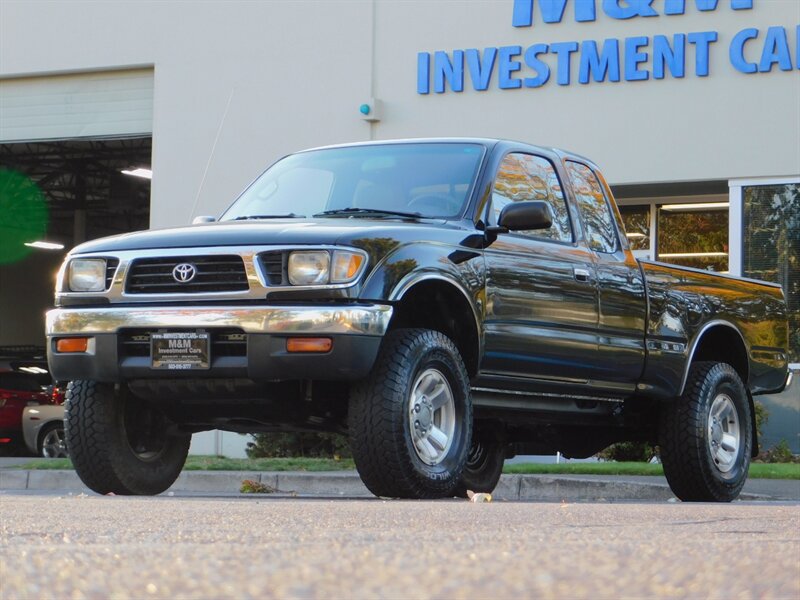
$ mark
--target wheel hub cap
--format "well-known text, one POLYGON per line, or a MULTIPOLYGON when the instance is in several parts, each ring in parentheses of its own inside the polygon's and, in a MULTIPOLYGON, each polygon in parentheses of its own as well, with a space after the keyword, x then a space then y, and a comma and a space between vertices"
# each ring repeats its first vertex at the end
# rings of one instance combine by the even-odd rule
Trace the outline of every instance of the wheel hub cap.
POLYGON ((55 429, 46 435, 43 441, 43 456, 54 458, 67 456, 65 441, 63 437, 63 430, 55 429))
POLYGON ((455 404, 451 387, 443 374, 435 369, 427 369, 418 376, 413 385, 409 400, 409 426, 415 451, 418 457, 428 465, 435 465, 444 460, 451 446, 455 431, 455 404))
POLYGON ((735 466, 741 443, 741 429, 736 408, 731 398, 726 394, 718 394, 712 403, 708 419, 708 444, 711 457, 715 465, 720 472, 727 473, 735 466))
POLYGON ((427 433, 430 429, 433 423, 433 416, 434 410, 429 400, 425 396, 419 402, 414 405, 414 410, 417 414, 415 424, 415 429, 421 433, 427 433))

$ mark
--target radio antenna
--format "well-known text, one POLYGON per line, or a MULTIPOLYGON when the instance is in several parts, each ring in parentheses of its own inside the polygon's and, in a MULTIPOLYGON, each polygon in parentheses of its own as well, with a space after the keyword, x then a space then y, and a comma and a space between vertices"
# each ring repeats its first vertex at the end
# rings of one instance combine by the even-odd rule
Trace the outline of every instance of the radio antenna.
POLYGON ((190 221, 194 216, 209 168, 225 121, 235 90, 235 86, 231 91, 216 134, 209 157, 202 176, 201 180, 190 214, 190 221))

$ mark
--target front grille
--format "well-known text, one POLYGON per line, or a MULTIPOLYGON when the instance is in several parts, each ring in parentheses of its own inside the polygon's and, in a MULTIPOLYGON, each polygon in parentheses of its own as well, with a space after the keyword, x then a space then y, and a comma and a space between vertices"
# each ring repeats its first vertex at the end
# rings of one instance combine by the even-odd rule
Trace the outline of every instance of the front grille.
MULTIPOLYGON (((230 356, 247 356, 247 335, 239 329, 220 329, 210 331, 211 345, 211 357, 230 356)), ((150 339, 151 331, 145 330, 122 330, 119 335, 119 358, 136 357, 150 357, 150 339)))
POLYGON ((258 258, 260 260, 268 285, 273 286, 284 286, 289 285, 287 268, 288 252, 277 251, 275 252, 269 252, 260 254, 258 258))
POLYGON ((111 287, 116 270, 119 263, 119 260, 115 258, 106 259, 106 261, 105 289, 107 290, 111 287))
POLYGON ((242 257, 235 255, 224 255, 220 256, 148 258, 134 260, 128 272, 126 283, 126 292, 132 294, 158 293, 163 294, 245 291, 249 289, 247 278, 242 257), (173 268, 182 263, 190 264, 196 269, 196 273, 190 281, 183 283, 177 282, 173 275, 173 268))

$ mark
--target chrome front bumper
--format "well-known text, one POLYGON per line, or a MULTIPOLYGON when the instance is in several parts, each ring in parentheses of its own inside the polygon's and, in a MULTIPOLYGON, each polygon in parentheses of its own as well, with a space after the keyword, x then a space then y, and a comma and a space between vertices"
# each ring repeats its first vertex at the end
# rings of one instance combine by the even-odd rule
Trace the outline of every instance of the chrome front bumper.
POLYGON ((187 379, 191 378, 246 379, 266 381, 323 380, 359 380, 370 372, 392 315, 392 307, 387 305, 295 306, 218 306, 151 307, 136 305, 123 307, 55 309, 47 313, 48 358, 51 372, 57 380, 83 379, 110 382, 170 378, 187 379), (136 334, 147 336, 157 330, 205 330, 211 334, 210 367, 204 370, 175 371, 154 369, 147 344, 147 352, 132 352, 126 341, 136 334), (324 353, 292 353, 287 350, 287 337, 331 337, 332 349, 324 353), (232 329, 243 332, 246 338, 243 351, 235 354, 215 350, 215 332, 232 329), (86 352, 57 352, 57 339, 77 336, 90 338, 86 352))
POLYGON ((270 333, 287 334, 384 336, 392 315, 392 307, 385 305, 365 305, 359 306, 322 307, 298 306, 274 307, 230 306, 153 307, 141 306, 105 308, 75 308, 50 310, 46 317, 46 334, 50 336, 83 335, 116 333, 122 329, 196 328, 240 328, 246 333, 270 333))

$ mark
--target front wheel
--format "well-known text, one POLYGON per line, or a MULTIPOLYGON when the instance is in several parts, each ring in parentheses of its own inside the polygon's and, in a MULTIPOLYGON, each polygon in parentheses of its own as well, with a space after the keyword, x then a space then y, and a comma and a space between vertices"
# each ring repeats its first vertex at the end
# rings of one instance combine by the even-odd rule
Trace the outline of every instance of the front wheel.
POLYGON ((67 447, 76 472, 87 487, 100 494, 114 493, 120 495, 153 495, 163 492, 172 485, 180 473, 187 457, 191 435, 173 430, 163 413, 129 393, 125 387, 91 381, 72 381, 68 387, 66 397, 66 414, 65 418, 67 447))
POLYGON ((369 378, 354 387, 349 404, 349 425, 352 450, 357 469, 367 488, 377 496, 409 498, 436 498, 450 495, 461 477, 470 443, 472 427, 472 407, 468 377, 461 356, 452 341, 440 332, 421 329, 400 329, 388 332, 369 378))
POLYGON ((684 393, 681 398, 662 405, 660 428, 661 457, 666 478, 676 496, 683 501, 705 501, 730 502, 738 496, 747 478, 752 448, 751 410, 744 385, 733 367, 725 363, 697 362, 691 366, 684 393))

